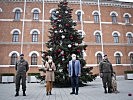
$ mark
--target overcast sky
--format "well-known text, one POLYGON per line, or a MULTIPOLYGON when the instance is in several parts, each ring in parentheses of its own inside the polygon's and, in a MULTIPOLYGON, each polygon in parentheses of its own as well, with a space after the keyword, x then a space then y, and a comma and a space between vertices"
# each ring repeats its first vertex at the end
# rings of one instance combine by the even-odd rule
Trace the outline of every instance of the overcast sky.
POLYGON ((133 0, 116 0, 118 1, 122 1, 133 2, 133 0))

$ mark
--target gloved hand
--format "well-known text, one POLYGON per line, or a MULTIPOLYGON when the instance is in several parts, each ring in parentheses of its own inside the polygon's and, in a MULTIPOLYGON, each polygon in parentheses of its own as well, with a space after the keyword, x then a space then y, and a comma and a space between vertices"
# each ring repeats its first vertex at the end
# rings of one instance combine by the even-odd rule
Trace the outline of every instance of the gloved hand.
POLYGON ((103 78, 103 73, 100 73, 100 77, 103 78))

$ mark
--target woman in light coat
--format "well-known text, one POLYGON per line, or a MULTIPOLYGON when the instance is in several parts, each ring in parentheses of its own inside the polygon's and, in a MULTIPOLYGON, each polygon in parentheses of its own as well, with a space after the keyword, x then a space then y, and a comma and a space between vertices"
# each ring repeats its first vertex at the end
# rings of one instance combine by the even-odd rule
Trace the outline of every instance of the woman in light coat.
POLYGON ((51 92, 53 87, 53 81, 55 81, 55 77, 54 72, 56 69, 54 62, 52 61, 52 57, 50 57, 48 61, 48 63, 47 61, 45 65, 46 75, 46 79, 45 77, 46 85, 46 95, 50 94, 51 96, 51 92))

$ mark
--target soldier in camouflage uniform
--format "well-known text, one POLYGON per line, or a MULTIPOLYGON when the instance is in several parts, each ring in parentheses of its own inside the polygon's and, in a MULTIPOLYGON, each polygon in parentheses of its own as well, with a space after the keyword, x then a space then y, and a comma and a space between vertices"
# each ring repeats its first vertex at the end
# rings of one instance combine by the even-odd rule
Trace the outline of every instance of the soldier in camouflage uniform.
POLYGON ((26 92, 25 94, 26 88, 26 72, 28 71, 29 67, 28 62, 24 60, 24 54, 20 54, 20 60, 18 61, 17 62, 15 66, 16 72, 16 83, 15 81, 16 87, 16 92, 15 96, 19 96, 20 82, 21 78, 22 80, 22 84, 23 96, 26 96, 26 92))
POLYGON ((102 79, 104 89, 104 93, 107 93, 107 89, 106 89, 108 86, 108 93, 111 93, 111 83, 112 77, 111 79, 113 71, 112 65, 109 61, 106 54, 105 56, 104 54, 104 58, 102 62, 100 62, 99 67, 100 72, 100 76, 102 79))

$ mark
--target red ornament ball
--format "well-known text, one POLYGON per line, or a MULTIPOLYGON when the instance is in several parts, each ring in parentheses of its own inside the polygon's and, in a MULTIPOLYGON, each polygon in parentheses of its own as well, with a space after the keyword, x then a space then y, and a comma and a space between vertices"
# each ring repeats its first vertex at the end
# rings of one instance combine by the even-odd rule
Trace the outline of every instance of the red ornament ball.
POLYGON ((58 27, 54 26, 53 26, 54 29, 58 27))
POLYGON ((61 52, 61 49, 58 49, 58 52, 61 52))
POLYGON ((62 18, 62 15, 57 16, 60 18, 62 18))
POLYGON ((78 52, 80 52, 79 48, 77 51, 78 52))
POLYGON ((73 36, 71 34, 70 39, 73 39, 73 36))
POLYGON ((65 54, 62 54, 62 56, 65 56, 65 54))
POLYGON ((67 5, 68 3, 69 2, 64 2, 64 5, 67 5))

